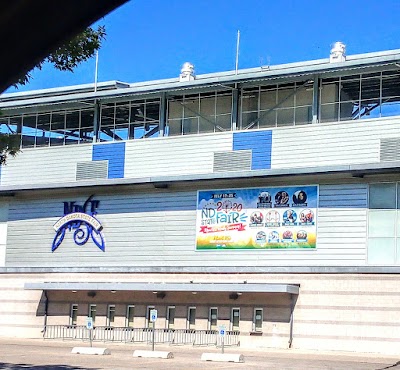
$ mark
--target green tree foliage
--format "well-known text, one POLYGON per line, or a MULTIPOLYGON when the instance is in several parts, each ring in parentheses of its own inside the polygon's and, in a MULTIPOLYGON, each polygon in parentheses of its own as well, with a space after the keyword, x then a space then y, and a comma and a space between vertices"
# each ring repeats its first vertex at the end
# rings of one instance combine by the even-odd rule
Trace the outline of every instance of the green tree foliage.
MULTIPOLYGON (((96 29, 88 28, 76 37, 57 49, 34 67, 31 71, 20 77, 14 85, 16 87, 27 84, 32 77, 33 70, 38 69, 40 70, 45 63, 49 63, 56 69, 62 71, 68 71, 72 72, 79 64, 88 60, 94 56, 96 52, 101 46, 102 41, 104 40, 106 35, 104 26, 100 26, 96 29)), ((5 164, 8 156, 15 156, 20 150, 20 134, 6 134, 0 133, 0 165, 5 164)))
POLYGON ((92 28, 88 28, 73 39, 57 49, 39 63, 28 73, 20 77, 14 86, 18 87, 18 85, 24 85, 29 82, 32 77, 32 71, 36 69, 42 69, 42 67, 45 63, 49 63, 56 69, 62 71, 68 71, 72 72, 79 64, 88 60, 94 56, 96 52, 101 46, 102 41, 104 40, 106 35, 104 26, 99 26, 96 30, 92 28))
POLYGON ((17 155, 17 154, 20 150, 20 135, 18 134, 0 134, 0 165, 5 164, 8 156, 12 156, 13 157, 17 155))

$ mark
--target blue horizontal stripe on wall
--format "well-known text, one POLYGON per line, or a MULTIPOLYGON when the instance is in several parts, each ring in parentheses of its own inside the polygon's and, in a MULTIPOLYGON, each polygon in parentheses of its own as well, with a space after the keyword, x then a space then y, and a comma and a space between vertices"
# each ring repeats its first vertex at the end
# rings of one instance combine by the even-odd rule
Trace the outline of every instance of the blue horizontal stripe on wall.
POLYGON ((268 130, 269 131, 257 131, 234 133, 233 136, 233 150, 252 150, 252 170, 265 169, 271 169, 271 158, 272 136, 272 131, 268 130))
POLYGON ((125 154, 125 142, 120 143, 104 144, 98 144, 93 146, 92 161, 100 160, 108 160, 108 178, 124 178, 125 154))

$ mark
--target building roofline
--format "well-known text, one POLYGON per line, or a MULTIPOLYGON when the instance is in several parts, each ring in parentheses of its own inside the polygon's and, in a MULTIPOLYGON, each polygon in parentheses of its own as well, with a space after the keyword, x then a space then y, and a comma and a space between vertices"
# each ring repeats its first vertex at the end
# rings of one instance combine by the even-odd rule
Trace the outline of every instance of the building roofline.
MULTIPOLYGON (((24 99, 31 99, 39 97, 50 96, 55 96, 78 93, 87 92, 94 92, 95 87, 95 83, 89 83, 87 84, 75 85, 52 88, 20 92, 6 93, 0 95, 0 101, 3 102, 24 99)), ((130 87, 129 83, 113 80, 114 81, 99 82, 96 87, 98 91, 100 91, 130 87)))
POLYGON ((114 81, 101 83, 97 86, 115 84, 115 88, 109 89, 99 89, 96 93, 92 90, 95 85, 89 84, 19 93, 6 94, 0 95, 0 108, 7 109, 36 105, 64 103, 81 100, 109 99, 121 96, 145 94, 201 88, 208 86, 241 83, 259 79, 263 80, 284 78, 347 70, 392 64, 400 62, 400 49, 347 56, 346 62, 330 63, 329 58, 271 66, 264 66, 236 71, 230 71, 199 75, 193 81, 179 82, 179 78, 165 79, 127 84, 123 82, 114 81))

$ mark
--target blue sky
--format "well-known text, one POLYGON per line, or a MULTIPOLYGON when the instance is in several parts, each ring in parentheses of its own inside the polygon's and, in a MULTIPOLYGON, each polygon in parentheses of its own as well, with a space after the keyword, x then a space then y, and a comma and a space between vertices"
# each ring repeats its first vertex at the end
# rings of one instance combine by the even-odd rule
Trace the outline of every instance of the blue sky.
MULTIPOLYGON (((99 81, 117 80, 131 82, 177 77, 184 62, 189 61, 195 65, 196 74, 200 74, 232 70, 235 66, 237 29, 241 32, 240 46, 239 69, 324 58, 328 58, 331 45, 337 40, 347 44, 347 55, 400 48, 400 0, 363 1, 349 0, 326 1, 316 0, 290 1, 244 0, 132 0, 97 22, 106 26, 107 36, 99 55, 99 81)), ((49 65, 34 73, 31 83, 18 89, 22 91, 94 82, 94 59, 77 68, 74 73, 54 71, 49 65)))

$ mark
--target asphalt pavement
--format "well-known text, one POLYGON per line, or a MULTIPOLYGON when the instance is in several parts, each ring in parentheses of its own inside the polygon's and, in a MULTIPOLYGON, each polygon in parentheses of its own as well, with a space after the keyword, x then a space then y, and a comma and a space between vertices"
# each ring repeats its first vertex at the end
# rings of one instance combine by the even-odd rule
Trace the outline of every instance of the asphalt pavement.
POLYGON ((400 356, 391 356, 342 352, 330 352, 306 351, 293 349, 287 350, 263 349, 249 350, 238 347, 226 348, 224 353, 238 353, 243 354, 245 362, 241 363, 211 362, 201 361, 201 354, 205 352, 221 352, 221 350, 214 347, 168 346, 156 345, 156 350, 171 351, 175 357, 171 359, 133 358, 133 351, 137 349, 152 350, 150 345, 103 343, 92 343, 96 347, 106 347, 111 350, 111 355, 93 355, 71 354, 72 347, 90 346, 89 343, 76 341, 50 341, 38 339, 14 339, 0 338, 0 369, 15 370, 23 369, 46 370, 105 370, 144 369, 244 369, 315 370, 400 370, 400 356))

